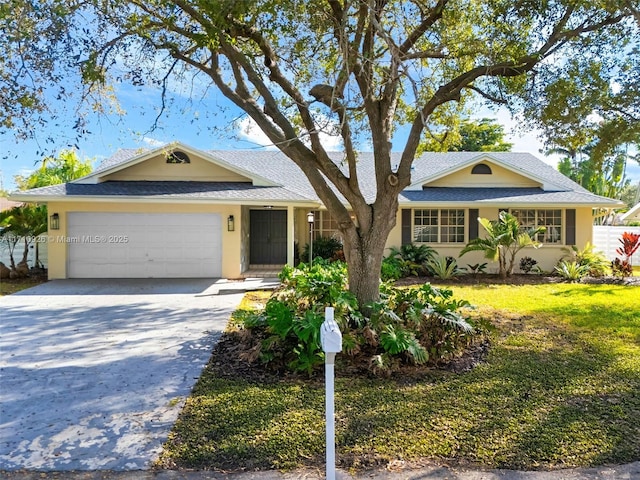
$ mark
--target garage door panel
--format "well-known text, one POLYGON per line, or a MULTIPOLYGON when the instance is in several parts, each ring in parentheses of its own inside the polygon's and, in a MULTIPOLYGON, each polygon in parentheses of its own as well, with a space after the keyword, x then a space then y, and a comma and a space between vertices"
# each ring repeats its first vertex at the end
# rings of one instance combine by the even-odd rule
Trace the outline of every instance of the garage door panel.
POLYGON ((68 243, 69 278, 158 278, 221 277, 221 219, 219 214, 128 214, 72 212, 68 216, 68 236, 81 241, 68 243))

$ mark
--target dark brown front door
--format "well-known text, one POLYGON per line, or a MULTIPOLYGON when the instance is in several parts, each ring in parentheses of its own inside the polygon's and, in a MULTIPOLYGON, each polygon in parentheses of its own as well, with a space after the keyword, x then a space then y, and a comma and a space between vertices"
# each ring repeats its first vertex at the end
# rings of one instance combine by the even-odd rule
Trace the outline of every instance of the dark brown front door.
POLYGON ((275 265, 282 265, 286 263, 287 259, 287 212, 284 210, 250 210, 250 263, 254 265, 258 264, 275 265))

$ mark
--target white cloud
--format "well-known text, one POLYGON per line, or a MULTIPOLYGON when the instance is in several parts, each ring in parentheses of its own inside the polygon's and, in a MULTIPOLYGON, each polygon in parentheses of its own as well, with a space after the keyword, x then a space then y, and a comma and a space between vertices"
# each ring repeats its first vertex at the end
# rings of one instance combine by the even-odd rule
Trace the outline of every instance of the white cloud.
POLYGON ((153 148, 159 147, 164 145, 167 143, 166 142, 159 140, 155 139, 151 137, 144 136, 142 139, 143 143, 153 148))
MULTIPOLYGON (((238 136, 243 140, 253 144, 265 147, 268 149, 275 149, 276 147, 262 130, 258 126, 252 118, 246 116, 236 122, 238 136)), ((331 135, 322 131, 319 134, 321 143, 327 151, 333 151, 340 150, 342 146, 342 140, 340 136, 336 135, 331 135)), ((331 130, 335 127, 335 123, 325 118, 319 118, 324 124, 319 126, 324 130, 331 130)), ((307 136, 302 138, 304 143, 309 144, 307 136)))

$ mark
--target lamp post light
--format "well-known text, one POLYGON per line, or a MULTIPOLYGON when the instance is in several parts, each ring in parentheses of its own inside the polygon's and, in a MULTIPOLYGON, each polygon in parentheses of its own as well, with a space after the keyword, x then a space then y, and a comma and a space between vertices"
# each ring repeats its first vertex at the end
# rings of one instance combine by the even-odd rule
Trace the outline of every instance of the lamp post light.
POLYGON ((307 220, 309 224, 310 243, 309 254, 309 263, 310 267, 312 266, 313 258, 313 233, 314 217, 314 213, 310 211, 307 215, 307 220))

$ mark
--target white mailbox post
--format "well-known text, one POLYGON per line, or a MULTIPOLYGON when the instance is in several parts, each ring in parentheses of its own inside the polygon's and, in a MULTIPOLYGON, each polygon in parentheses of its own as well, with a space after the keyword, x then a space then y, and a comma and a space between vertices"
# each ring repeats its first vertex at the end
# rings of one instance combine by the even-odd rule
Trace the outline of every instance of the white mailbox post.
POLYGON ((326 307, 325 312, 325 320, 321 327, 321 342, 322 348, 325 354, 325 392, 326 420, 326 480, 335 480, 335 429, 334 406, 334 377, 335 355, 342 351, 342 336, 339 328, 334 319, 334 307, 326 307))

